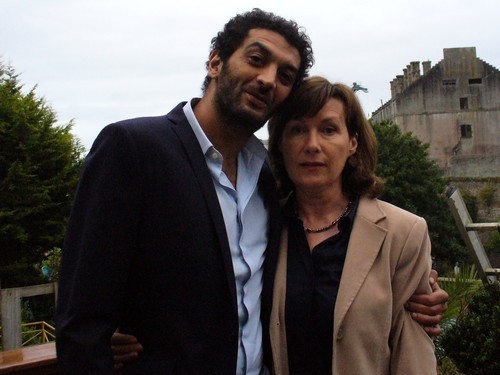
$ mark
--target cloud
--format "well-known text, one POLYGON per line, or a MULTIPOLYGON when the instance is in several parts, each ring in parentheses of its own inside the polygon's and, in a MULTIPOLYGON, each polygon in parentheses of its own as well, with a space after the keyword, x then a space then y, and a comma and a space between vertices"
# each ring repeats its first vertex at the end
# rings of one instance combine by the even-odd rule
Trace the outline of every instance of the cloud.
MULTIPOLYGON (((470 1, 456 0, 410 2, 391 0, 350 2, 310 0, 305 3, 281 0, 255 1, 187 1, 174 5, 165 1, 114 1, 17 0, 3 3, 0 15, 0 55, 3 62, 12 64, 28 89, 38 83, 37 93, 47 99, 63 123, 75 118, 74 132, 88 149, 102 127, 111 122, 130 117, 165 114, 179 102, 199 95, 211 39, 231 16, 256 6, 295 20, 305 27, 313 42, 316 60, 312 73, 349 84, 360 81, 370 92, 358 94, 368 115, 390 98, 389 82, 411 61, 432 60, 433 65, 442 59, 442 48, 476 46, 478 57, 497 67, 500 60, 498 19, 500 7, 497 1, 487 0, 470 1)), ((257 133, 265 138, 266 132, 257 133)))

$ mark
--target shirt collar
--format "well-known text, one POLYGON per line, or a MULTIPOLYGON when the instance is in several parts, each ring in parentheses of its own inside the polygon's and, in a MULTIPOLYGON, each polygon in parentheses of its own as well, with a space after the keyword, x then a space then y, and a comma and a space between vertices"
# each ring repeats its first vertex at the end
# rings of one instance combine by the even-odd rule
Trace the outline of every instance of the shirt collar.
POLYGON ((183 108, 184 113, 199 143, 204 155, 206 155, 209 150, 213 146, 201 127, 194 113, 191 103, 195 104, 199 99, 195 98, 185 104, 183 108))
MULTIPOLYGON (((208 156, 210 151, 215 148, 204 132, 195 115, 193 110, 193 106, 196 105, 199 100, 197 97, 186 103, 183 108, 184 113, 199 143, 204 155, 208 156)), ((241 154, 246 163, 250 165, 250 163, 256 167, 259 171, 263 164, 268 158, 267 151, 261 141, 256 137, 252 135, 242 150, 241 154)))

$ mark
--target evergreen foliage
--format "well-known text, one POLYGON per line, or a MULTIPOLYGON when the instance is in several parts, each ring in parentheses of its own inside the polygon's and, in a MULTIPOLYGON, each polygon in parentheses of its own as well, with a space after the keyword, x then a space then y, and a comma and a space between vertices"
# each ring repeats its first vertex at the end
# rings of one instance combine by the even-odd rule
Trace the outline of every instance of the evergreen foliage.
POLYGON ((54 247, 46 253, 46 259, 43 260, 40 268, 43 275, 48 281, 54 282, 59 280, 59 274, 60 266, 62 255, 62 249, 58 247, 54 247))
POLYGON ((425 218, 427 222, 433 250, 433 255, 436 259, 440 272, 451 267, 458 261, 463 262, 467 257, 467 252, 461 241, 459 234, 447 204, 445 196, 446 183, 439 168, 428 156, 428 145, 424 144, 410 133, 402 133, 398 126, 392 122, 384 121, 373 126, 378 142, 378 151, 377 174, 385 180, 386 186, 382 199, 425 218))
POLYGON ((72 122, 64 125, 56 125, 57 118, 56 114, 43 98, 37 98, 34 88, 25 94, 13 68, 4 66, 0 60, 0 259, 0 280, 2 288, 27 285, 41 281, 40 272, 33 267, 44 258, 44 253, 55 246, 61 247, 74 192, 82 163, 83 147, 71 133, 72 122))

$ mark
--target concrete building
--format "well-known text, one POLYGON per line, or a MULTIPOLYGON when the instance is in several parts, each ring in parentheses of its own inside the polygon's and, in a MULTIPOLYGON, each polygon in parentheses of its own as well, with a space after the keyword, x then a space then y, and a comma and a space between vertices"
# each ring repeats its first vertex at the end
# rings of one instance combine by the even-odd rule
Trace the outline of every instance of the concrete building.
POLYGON ((391 83, 391 99, 372 114, 372 121, 392 120, 406 132, 410 131, 422 141, 430 145, 429 152, 431 156, 449 177, 500 177, 500 75, 498 69, 476 57, 476 47, 466 48, 444 48, 444 59, 431 68, 431 61, 424 61, 420 72, 420 62, 413 60, 391 83))

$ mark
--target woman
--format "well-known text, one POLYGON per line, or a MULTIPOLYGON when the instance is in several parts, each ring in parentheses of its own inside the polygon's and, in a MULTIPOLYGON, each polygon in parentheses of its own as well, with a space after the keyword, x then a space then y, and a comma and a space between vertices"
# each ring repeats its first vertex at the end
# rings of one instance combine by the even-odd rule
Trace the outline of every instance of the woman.
POLYGON ((376 198, 382 191, 384 183, 374 174, 376 159, 376 139, 354 93, 347 86, 331 83, 318 76, 305 81, 292 95, 279 113, 269 123, 271 157, 281 192, 290 193, 283 208, 284 228, 275 282, 271 320, 271 339, 275 374, 431 374, 437 372, 433 344, 421 326, 411 319, 403 304, 415 293, 431 293, 428 277, 431 268, 430 245, 425 220, 376 198))

